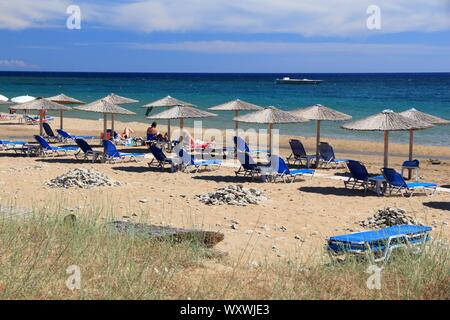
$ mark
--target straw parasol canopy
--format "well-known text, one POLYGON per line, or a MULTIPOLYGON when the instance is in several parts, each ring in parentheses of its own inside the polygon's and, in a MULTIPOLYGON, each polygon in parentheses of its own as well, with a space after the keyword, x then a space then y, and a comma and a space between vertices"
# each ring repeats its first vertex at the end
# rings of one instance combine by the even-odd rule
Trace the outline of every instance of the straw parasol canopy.
POLYGON ((63 105, 44 98, 38 98, 31 101, 9 107, 18 110, 39 110, 40 120, 39 122, 40 126, 40 135, 44 134, 43 133, 43 118, 45 111, 52 110, 62 111, 71 110, 71 108, 63 105))
POLYGON ((180 119, 180 129, 182 130, 184 126, 184 119, 195 118, 205 118, 217 116, 218 115, 208 112, 189 106, 176 106, 161 112, 157 114, 146 117, 149 119, 165 119, 163 120, 180 119))
POLYGON ((293 114, 276 108, 272 106, 270 106, 261 110, 251 113, 233 118, 234 121, 240 122, 253 123, 264 124, 268 124, 269 128, 269 151, 272 152, 272 134, 273 124, 299 123, 305 122, 309 121, 302 117, 294 115, 293 114))
MULTIPOLYGON (((66 105, 74 105, 84 104, 84 102, 68 96, 64 94, 61 93, 61 94, 54 96, 46 98, 51 101, 66 105)), ((60 113, 60 129, 63 129, 63 110, 61 110, 60 113)))
MULTIPOLYGON (((169 95, 163 98, 149 103, 142 106, 142 108, 147 108, 146 116, 149 116, 150 113, 153 108, 165 107, 168 108, 178 106, 187 106, 194 107, 196 106, 192 104, 175 98, 169 95)), ((169 139, 171 138, 171 125, 170 120, 172 119, 168 119, 168 124, 167 131, 169 139)))
MULTIPOLYGON (((209 110, 220 111, 234 111, 235 113, 235 117, 239 116, 240 111, 256 111, 261 110, 264 108, 257 105, 238 99, 231 101, 222 104, 208 108, 209 110)), ((237 134, 238 128, 238 121, 235 121, 235 128, 237 134)))
MULTIPOLYGON (((402 115, 411 119, 424 122, 430 123, 434 125, 441 125, 450 124, 450 121, 422 112, 414 108, 410 109, 399 113, 402 115)), ((413 154, 414 134, 414 130, 412 129, 408 132, 410 132, 409 143, 409 160, 413 160, 413 154)), ((409 170, 408 177, 411 178, 411 170, 409 170)))
POLYGON ((365 131, 384 131, 384 167, 388 167, 388 161, 389 131, 403 131, 424 129, 433 127, 432 124, 408 118, 391 110, 384 110, 383 112, 370 116, 366 118, 343 125, 342 128, 350 130, 365 131))
POLYGON ((140 101, 134 99, 121 96, 117 95, 113 93, 110 93, 110 94, 99 100, 104 100, 110 103, 117 105, 127 104, 136 103, 140 101))
MULTIPOLYGON (((100 99, 88 104, 80 106, 74 107, 74 109, 84 111, 102 113, 104 116, 104 136, 106 139, 107 127, 107 114, 114 114, 131 115, 136 114, 131 111, 112 103, 102 99, 100 99)), ((114 130, 113 126, 112 128, 113 132, 114 130)))
MULTIPOLYGON (((110 93, 110 94, 106 96, 91 103, 92 104, 96 103, 99 101, 104 100, 109 103, 114 105, 118 105, 135 103, 140 102, 137 100, 117 95, 113 93, 110 93)), ((111 130, 114 131, 114 114, 116 113, 110 113, 111 115, 111 130)), ((106 113, 105 116, 106 118, 106 113)))
POLYGON ((321 104, 318 104, 305 108, 295 110, 290 112, 293 114, 307 119, 316 121, 316 162, 318 165, 320 156, 319 152, 320 144, 320 139, 321 121, 341 121, 350 120, 352 117, 346 114, 322 105, 321 104))
POLYGON ((84 104, 84 102, 74 98, 61 93, 61 94, 54 96, 46 98, 51 101, 66 105, 75 104, 75 105, 84 104))

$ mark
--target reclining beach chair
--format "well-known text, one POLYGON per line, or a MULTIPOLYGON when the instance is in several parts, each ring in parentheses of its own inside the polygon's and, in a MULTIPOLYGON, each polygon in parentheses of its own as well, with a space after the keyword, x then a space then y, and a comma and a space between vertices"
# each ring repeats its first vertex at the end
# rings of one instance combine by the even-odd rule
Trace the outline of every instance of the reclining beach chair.
POLYGON ((45 132, 45 134, 44 138, 45 138, 50 142, 56 142, 60 141, 60 138, 54 134, 54 133, 49 123, 44 122, 42 125, 45 132))
POLYGON ((431 190, 433 195, 437 188, 437 184, 426 182, 421 182, 417 181, 417 182, 406 183, 402 175, 391 168, 383 168, 382 171, 384 177, 387 183, 387 187, 391 196, 394 191, 397 195, 399 193, 403 196, 412 196, 416 190, 421 189, 426 193, 426 190, 431 190))
POLYGON ((156 167, 163 169, 165 168, 165 165, 170 165, 171 172, 175 171, 176 167, 176 166, 173 160, 168 158, 167 157, 163 151, 161 147, 160 149, 156 144, 151 144, 149 147, 150 151, 153 155, 153 159, 148 163, 148 166, 151 167, 156 163, 156 167))
POLYGON ((320 157, 319 161, 319 165, 321 165, 327 167, 337 168, 339 165, 344 166, 348 160, 349 159, 337 159, 334 152, 333 148, 329 143, 325 142, 320 142, 319 149, 320 157))
POLYGON ((69 133, 61 129, 58 129, 56 130, 59 136, 61 142, 67 142, 67 140, 71 140, 74 141, 77 139, 90 140, 98 138, 99 137, 93 136, 73 136, 69 133))
POLYGON ((292 153, 290 155, 286 160, 287 160, 288 164, 293 164, 295 165, 297 161, 300 165, 303 165, 303 160, 306 161, 306 167, 310 169, 311 163, 311 162, 315 160, 317 156, 313 155, 309 155, 307 154, 303 145, 298 139, 290 139, 289 142, 291 149, 292 153))
POLYGON ((237 171, 235 171, 235 175, 238 176, 249 177, 253 180, 255 176, 259 176, 261 174, 262 168, 266 170, 270 169, 270 162, 266 163, 263 163, 255 162, 251 155, 248 153, 238 152, 237 157, 241 165, 237 171))
POLYGON ((269 153, 269 150, 251 150, 245 140, 240 137, 236 136, 234 136, 233 139, 234 144, 236 149, 238 153, 249 153, 254 154, 265 153, 269 153))
POLYGON ((311 175, 311 179, 316 171, 312 169, 289 169, 284 160, 280 157, 276 155, 272 155, 270 159, 270 164, 273 171, 272 176, 272 180, 275 182, 277 178, 281 178, 285 182, 291 182, 291 183, 295 181, 296 177, 301 176, 307 174, 311 175))
POLYGON ((16 141, 4 140, 0 140, 0 150, 5 151, 13 149, 20 148, 27 144, 26 142, 22 141, 16 141))
POLYGON ((61 147, 51 146, 42 136, 36 135, 34 137, 35 139, 39 144, 41 148, 40 153, 43 157, 44 156, 48 154, 55 155, 61 155, 60 151, 66 155, 68 151, 69 152, 76 152, 80 149, 77 147, 71 147, 69 146, 65 147, 61 147))
POLYGON ((403 162, 401 169, 401 174, 404 178, 404 172, 405 170, 412 171, 410 172, 415 171, 415 180, 417 181, 419 180, 420 170, 420 161, 416 159, 414 160, 407 160, 403 162))
POLYGON ((102 156, 103 152, 97 151, 92 149, 92 148, 84 139, 80 138, 75 138, 74 140, 80 149, 76 154, 75 152, 75 158, 78 159, 89 160, 89 157, 92 157, 92 161, 93 163, 102 156))
POLYGON ((347 160, 347 166, 350 172, 350 176, 349 179, 344 181, 345 188, 348 188, 350 184, 352 190, 358 187, 362 187, 366 193, 368 189, 373 188, 376 179, 384 180, 383 175, 373 175, 369 174, 365 166, 361 162, 353 160, 347 160))
POLYGON ((102 142, 104 149, 103 161, 108 162, 113 162, 116 160, 123 160, 127 158, 129 158, 131 162, 133 160, 137 162, 137 158, 144 158, 146 154, 142 153, 129 153, 119 152, 113 142, 109 140, 102 140, 102 142))
POLYGON ((183 171, 189 171, 187 170, 193 167, 196 173, 197 172, 198 172, 201 167, 205 168, 213 166, 217 167, 221 165, 223 161, 216 159, 197 159, 187 151, 185 151, 187 150, 183 148, 179 150, 178 154, 180 158, 181 162, 181 166, 183 171))
POLYGON ((344 257, 348 255, 360 256, 365 257, 373 264, 377 262, 387 262, 393 250, 400 248, 405 248, 410 250, 414 253, 421 252, 426 241, 430 240, 429 233, 432 229, 431 227, 414 225, 397 225, 373 231, 366 231, 337 236, 328 238, 326 248, 330 256, 333 260, 338 257, 344 257))

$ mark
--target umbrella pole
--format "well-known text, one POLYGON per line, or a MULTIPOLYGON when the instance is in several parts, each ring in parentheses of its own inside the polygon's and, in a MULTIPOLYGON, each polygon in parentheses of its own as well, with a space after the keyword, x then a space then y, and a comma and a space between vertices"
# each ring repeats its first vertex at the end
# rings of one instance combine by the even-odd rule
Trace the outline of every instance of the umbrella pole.
POLYGON ((60 129, 63 130, 63 110, 60 110, 60 129))
POLYGON ((387 168, 388 166, 388 162, 389 144, 389 131, 384 131, 384 168, 387 168))
POLYGON ((40 110, 39 115, 39 133, 40 131, 39 135, 42 136, 43 136, 43 124, 44 118, 43 116, 44 110, 40 110))
MULTIPOLYGON (((409 149, 409 160, 412 161, 413 159, 413 152, 414 134, 414 130, 411 129, 410 132, 409 149)), ((412 169, 408 169, 408 179, 410 180, 412 177, 412 169)))
POLYGON ((273 154, 272 153, 272 132, 273 124, 271 123, 269 123, 269 155, 273 154))
POLYGON ((111 114, 111 129, 113 137, 114 137, 114 114, 111 114))
POLYGON ((183 130, 184 124, 184 119, 182 118, 180 118, 180 131, 183 130))
POLYGON ((167 136, 168 134, 169 143, 171 140, 171 121, 172 120, 168 119, 167 136))
POLYGON ((104 126, 103 130, 104 134, 103 139, 106 140, 107 140, 107 115, 105 112, 104 117, 104 126))
MULTIPOLYGON (((238 121, 235 121, 235 131, 237 137, 238 135, 238 121)), ((239 115, 239 110, 235 110, 235 117, 238 117, 239 115)))
POLYGON ((321 124, 320 120, 317 120, 316 131, 316 166, 318 169, 320 157, 320 136, 321 124))

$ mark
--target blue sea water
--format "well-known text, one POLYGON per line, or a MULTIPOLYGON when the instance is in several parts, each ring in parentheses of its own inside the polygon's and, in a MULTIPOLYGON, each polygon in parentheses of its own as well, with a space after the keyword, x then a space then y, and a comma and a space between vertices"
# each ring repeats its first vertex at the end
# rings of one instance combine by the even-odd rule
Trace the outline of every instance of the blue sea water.
MULTIPOLYGON (((351 115, 356 120, 386 109, 401 111, 414 107, 424 112, 450 119, 450 73, 353 74, 199 74, 125 73, 62 73, 40 72, 0 72, 0 93, 10 98, 18 95, 49 96, 61 93, 89 102, 102 97, 111 92, 139 100, 141 103, 125 106, 138 114, 133 116, 118 117, 125 121, 151 121, 144 118, 145 112, 141 105, 168 95, 193 103, 202 109, 238 98, 263 106, 275 106, 285 110, 291 110, 319 103, 351 115), (274 79, 285 76, 325 80, 319 85, 276 85, 274 79)), ((322 124, 322 136, 349 139, 382 140, 382 134, 374 132, 351 132, 340 128, 341 122, 322 124)), ((450 145, 450 126, 439 126, 434 128, 417 132, 415 136, 416 143, 431 145, 450 145)), ((289 134, 307 136, 315 136, 315 122, 277 126, 281 134, 289 134)), ((233 128, 231 112, 219 112, 219 117, 204 120, 203 127, 233 128)), ((66 116, 98 119, 101 115, 85 112, 67 112, 66 116)), ((404 143, 408 142, 408 132, 392 133, 392 141, 404 143)), ((0 111, 6 111, 6 107, 0 106, 0 111)), ((187 121, 186 126, 192 125, 192 121, 187 121)))

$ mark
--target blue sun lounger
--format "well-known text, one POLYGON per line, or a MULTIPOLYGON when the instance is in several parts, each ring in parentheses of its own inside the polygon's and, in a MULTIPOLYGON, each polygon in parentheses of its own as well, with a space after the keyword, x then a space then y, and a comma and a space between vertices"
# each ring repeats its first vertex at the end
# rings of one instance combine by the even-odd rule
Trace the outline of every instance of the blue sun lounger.
POLYGON ((173 160, 167 157, 163 150, 156 145, 152 143, 149 147, 150 151, 153 155, 153 159, 148 163, 149 168, 150 167, 154 166, 154 163, 156 163, 156 167, 163 169, 165 168, 165 165, 170 165, 171 172, 175 171, 176 166, 173 160))
POLYGON ((26 145, 27 143, 23 141, 16 141, 4 140, 0 140, 0 150, 6 151, 7 150, 14 149, 26 145))
POLYGON ((277 178, 281 178, 285 182, 291 182, 291 183, 295 181, 296 177, 305 175, 306 174, 311 175, 311 179, 316 171, 312 169, 289 169, 284 160, 280 157, 276 155, 272 155, 270 160, 271 168, 273 169, 272 180, 275 182, 277 178))
POLYGON ((366 167, 361 162, 354 160, 347 160, 347 166, 350 172, 350 175, 349 179, 344 181, 345 188, 351 187, 352 190, 358 187, 362 187, 365 192, 369 189, 374 188, 374 181, 377 179, 384 179, 383 175, 373 175, 369 174, 366 167))
POLYGON ((142 153, 129 153, 119 152, 113 142, 109 140, 102 140, 102 142, 104 149, 104 155, 103 160, 106 162, 112 162, 115 160, 123 160, 126 158, 128 158, 137 162, 137 158, 144 158, 146 154, 142 153))
POLYGON ((94 150, 93 149, 85 140, 80 138, 75 138, 75 142, 78 146, 80 148, 79 152, 75 153, 75 158, 78 159, 89 160, 89 157, 92 157, 92 161, 94 164, 96 160, 100 158, 103 153, 103 152, 98 151, 94 150))
POLYGON ((339 165, 344 166, 345 166, 348 159, 337 159, 335 156, 334 150, 332 146, 329 143, 325 142, 320 142, 319 149, 320 157, 319 161, 319 165, 321 165, 327 167, 337 168, 339 165))
POLYGON ((57 129, 57 132, 62 142, 66 142, 67 140, 71 140, 75 141, 75 139, 91 140, 94 139, 99 138, 95 136, 74 136, 67 132, 61 129, 57 129))
POLYGON ((59 137, 55 135, 49 123, 45 122, 42 125, 45 132, 45 134, 44 138, 46 139, 50 142, 56 142, 60 141, 59 137))
POLYGON ((306 168, 310 168, 311 163, 316 159, 316 155, 308 155, 302 143, 297 139, 290 139, 289 142, 291 149, 292 152, 289 157, 285 158, 289 165, 291 162, 295 165, 297 161, 300 165, 303 165, 303 160, 307 161, 306 162, 306 168))
POLYGON ((387 183, 388 190, 390 195, 394 192, 399 193, 403 196, 407 195, 411 197, 415 191, 420 189, 426 191, 427 189, 432 191, 431 193, 435 192, 438 186, 437 184, 426 182, 415 182, 407 183, 404 179, 402 175, 391 168, 383 168, 382 171, 387 183))
POLYGON ((238 152, 237 157, 241 165, 237 171, 235 171, 235 175, 238 176, 249 177, 253 180, 255 176, 259 176, 261 173, 261 168, 270 168, 270 162, 266 163, 261 163, 255 162, 252 156, 248 153, 238 152))
POLYGON ((35 139, 39 144, 41 148, 41 155, 44 156, 48 154, 55 155, 61 155, 60 152, 67 154, 67 152, 75 152, 79 151, 79 147, 71 147, 69 146, 65 147, 61 147, 51 146, 42 136, 36 135, 34 137, 35 139))
POLYGON ((234 135, 233 140, 235 147, 238 153, 250 153, 255 154, 264 153, 268 153, 271 151, 267 150, 251 150, 245 140, 240 137, 234 135))
POLYGON ((431 227, 414 225, 397 225, 373 231, 366 231, 337 236, 328 238, 326 248, 331 258, 344 257, 348 255, 363 256, 367 257, 372 264, 388 260, 393 250, 400 248, 406 248, 416 252, 420 252, 422 247, 430 238, 429 233, 432 229, 431 227))
POLYGON ((220 166, 222 163, 222 161, 217 159, 197 159, 183 148, 179 150, 178 154, 181 160, 181 164, 183 172, 184 171, 188 171, 189 168, 193 167, 196 173, 197 172, 198 172, 201 167, 208 168, 206 167, 215 166, 220 166))

